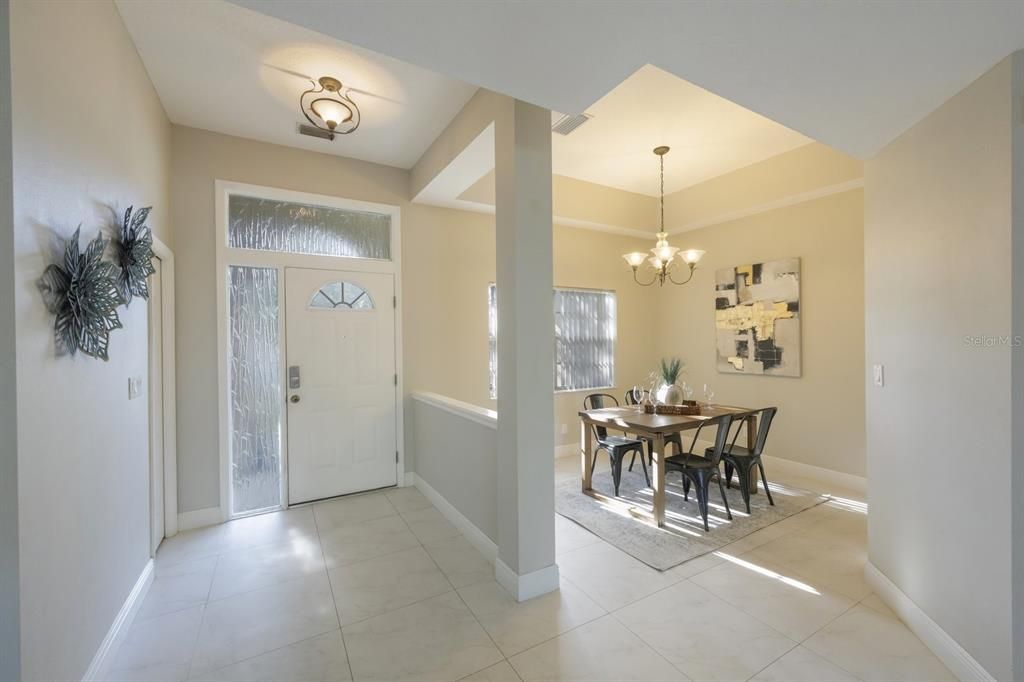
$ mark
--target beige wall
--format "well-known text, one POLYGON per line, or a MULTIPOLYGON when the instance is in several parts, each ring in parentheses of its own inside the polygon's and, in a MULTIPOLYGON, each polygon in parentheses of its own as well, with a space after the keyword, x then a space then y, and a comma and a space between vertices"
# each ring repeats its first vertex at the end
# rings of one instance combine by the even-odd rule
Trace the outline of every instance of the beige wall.
MULTIPOLYGON (((867 386, 867 408, 869 560, 997 679, 1012 680, 1011 595, 1011 512, 1020 508, 1022 490, 1011 490, 1011 462, 1021 462, 1020 443, 1011 443, 1012 425, 1019 427, 1022 412, 1020 385, 1011 384, 1011 372, 1023 350, 1002 344, 974 346, 967 337, 999 337, 1011 334, 1012 306, 1021 290, 1012 288, 1012 274, 1022 266, 1011 255, 1024 227, 1012 219, 1013 197, 1020 199, 1024 177, 1012 175, 1012 168, 1021 169, 1021 121, 1019 114, 1024 53, 1017 53, 994 68, 883 149, 866 167, 865 250, 866 362, 885 364, 885 388, 867 386)), ((1024 580, 1024 574, 1016 567, 1016 581, 1024 580)))
MULTIPOLYGON (((658 302, 657 355, 682 357, 688 368, 684 379, 694 386, 698 400, 705 382, 715 389, 715 401, 725 404, 780 407, 765 451, 769 455, 859 476, 865 474, 864 424, 863 247, 863 190, 857 189, 757 214, 675 236, 672 243, 683 248, 692 245, 708 251, 690 284, 679 287, 665 285, 658 302), (794 256, 801 258, 801 307, 802 377, 796 378, 727 374, 717 372, 714 325, 714 279, 715 269, 794 256)), ((737 195, 742 196, 742 185, 737 185, 737 195)))
MULTIPOLYGON (((408 203, 409 173, 398 169, 173 126, 173 217, 177 232, 178 316, 179 505, 183 512, 218 505, 219 457, 217 450, 215 304, 208 292, 214 287, 214 179, 222 179, 398 205, 402 208, 404 365, 406 391, 431 391, 493 409, 496 403, 488 397, 487 285, 495 279, 494 216, 408 203)), ((635 383, 644 382, 661 354, 681 354, 691 365, 691 378, 713 369, 713 268, 752 259, 805 255, 804 378, 795 380, 709 375, 718 381, 719 395, 743 402, 778 404, 784 409, 773 438, 773 454, 862 476, 863 470, 863 353, 861 343, 861 193, 853 191, 753 216, 673 238, 680 245, 693 242, 711 251, 692 286, 662 291, 636 286, 620 254, 650 248, 648 240, 559 225, 554 230, 554 274, 556 286, 616 290, 619 314, 615 395, 620 398, 635 383), (796 425, 806 419, 835 443, 826 451, 796 437, 796 425), (820 404, 820 395, 836 395, 831 403, 850 417, 842 420, 808 407, 820 404)), ((578 412, 586 391, 555 395, 555 444, 578 442, 578 412)), ((832 181, 834 156, 818 162, 822 181, 832 181)), ((804 191, 805 169, 778 190, 804 191)), ((747 174, 740 172, 731 189, 742 200, 747 174)), ((413 470, 415 454, 407 442, 407 468, 413 470)))
MULTIPOLYGON (((608 187, 560 175, 552 175, 553 212, 556 222, 561 218, 580 221, 586 224, 655 232, 658 222, 659 198, 608 187)), ((481 178, 462 193, 457 199, 493 206, 495 202, 495 176, 493 171, 481 178)))
MULTIPOLYGON (((414 205, 413 220, 404 222, 403 250, 421 255, 403 263, 403 281, 405 286, 406 388, 431 391, 495 410, 497 403, 488 396, 487 286, 495 280, 494 216, 414 205)), ((618 304, 618 341, 616 351, 616 385, 611 391, 621 400, 625 391, 648 375, 655 342, 649 322, 657 317, 655 292, 636 286, 620 254, 646 246, 644 240, 556 225, 554 231, 554 280, 556 286, 615 290, 618 304)), ((555 439, 558 444, 578 442, 578 414, 586 391, 555 394, 555 439)))
POLYGON ((666 225, 669 231, 715 224, 779 206, 796 198, 808 198, 839 187, 858 185, 863 179, 863 162, 819 143, 810 143, 779 155, 684 189, 666 196, 666 225))
MULTIPOLYGON (((403 208, 403 226, 408 230, 407 204, 408 173, 399 169, 238 138, 174 125, 172 131, 172 218, 176 233, 176 328, 179 508, 182 512, 219 506, 219 456, 216 303, 214 180, 219 179, 396 205, 403 208)), ((416 251, 406 251, 410 260, 416 260, 416 251)))
MULTIPOLYGON (((404 366, 406 391, 428 390, 493 409, 496 403, 488 398, 487 285, 495 279, 494 216, 414 204, 406 200, 408 173, 398 169, 242 139, 173 125, 172 216, 176 227, 178 404, 179 502, 181 512, 218 506, 219 499, 216 346, 216 305, 210 293, 215 286, 214 213, 214 179, 221 179, 398 205, 402 208, 404 366)), ((619 255, 646 246, 646 241, 557 225, 554 239, 555 285, 617 290, 618 295, 620 340, 617 352, 616 395, 647 375, 653 341, 645 322, 654 316, 655 297, 651 290, 636 287, 619 255)), ((584 393, 568 393, 555 395, 556 443, 578 441, 577 413, 584 393)), ((407 442, 407 468, 412 471, 415 452, 407 442)))
POLYGON ((148 406, 145 397, 128 401, 128 377, 147 377, 147 305, 142 299, 118 310, 124 328, 112 332, 109 363, 85 357, 54 357, 53 318, 45 309, 35 282, 57 255, 56 246, 81 224, 83 243, 108 225, 130 204, 154 206, 149 223, 161 238, 171 243, 167 209, 171 127, 112 1, 55 2, 11 2, 14 187, 14 247, 17 325, 19 478, 21 577, 22 678, 52 680, 80 679, 149 558, 148 406))

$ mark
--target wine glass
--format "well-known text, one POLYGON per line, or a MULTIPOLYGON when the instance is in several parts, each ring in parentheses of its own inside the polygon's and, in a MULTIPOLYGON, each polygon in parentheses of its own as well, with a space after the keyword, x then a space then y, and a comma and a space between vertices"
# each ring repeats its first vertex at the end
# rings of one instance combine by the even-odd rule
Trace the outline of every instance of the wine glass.
POLYGON ((632 397, 635 405, 642 406, 645 396, 645 391, 642 387, 638 385, 634 385, 632 389, 632 397))
POLYGON ((706 382, 703 387, 703 392, 706 404, 709 408, 713 406, 714 391, 711 385, 706 382))
POLYGON ((692 400, 694 393, 694 389, 689 383, 684 381, 681 388, 683 394, 684 400, 688 401, 692 400))

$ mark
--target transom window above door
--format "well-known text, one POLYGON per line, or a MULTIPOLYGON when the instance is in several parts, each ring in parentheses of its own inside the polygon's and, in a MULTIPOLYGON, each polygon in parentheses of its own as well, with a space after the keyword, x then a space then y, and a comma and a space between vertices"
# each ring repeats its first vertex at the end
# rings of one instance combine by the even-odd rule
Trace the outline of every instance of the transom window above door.
POLYGON ((253 197, 232 193, 228 200, 228 246, 232 248, 299 254, 382 260, 391 260, 391 216, 387 214, 253 197))
POLYGON ((371 310, 375 307, 370 294, 360 286, 351 282, 338 281, 323 285, 313 295, 308 306, 313 309, 371 310))

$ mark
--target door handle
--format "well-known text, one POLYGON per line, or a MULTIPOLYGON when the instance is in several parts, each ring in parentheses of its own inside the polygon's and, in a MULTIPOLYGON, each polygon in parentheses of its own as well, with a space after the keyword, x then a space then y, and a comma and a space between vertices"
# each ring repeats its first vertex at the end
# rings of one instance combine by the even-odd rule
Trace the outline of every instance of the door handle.
POLYGON ((290 395, 289 401, 294 404, 295 403, 299 403, 301 399, 299 395, 295 394, 291 396, 290 395))

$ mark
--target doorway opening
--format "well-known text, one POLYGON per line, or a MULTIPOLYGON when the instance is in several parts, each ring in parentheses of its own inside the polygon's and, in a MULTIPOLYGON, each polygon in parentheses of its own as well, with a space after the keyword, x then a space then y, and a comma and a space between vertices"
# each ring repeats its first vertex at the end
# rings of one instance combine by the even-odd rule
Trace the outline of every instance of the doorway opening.
POLYGON ((225 519, 277 510, 294 504, 400 484, 404 477, 400 358, 400 311, 395 293, 399 288, 399 207, 217 181, 217 261, 224 285, 218 289, 221 420, 221 511, 225 519))
POLYGON ((150 475, 150 550, 153 557, 164 538, 174 536, 178 531, 177 500, 174 336, 174 264, 172 252, 159 240, 154 239, 152 264, 155 270, 148 281, 149 295, 147 313, 148 339, 148 376, 150 475))

